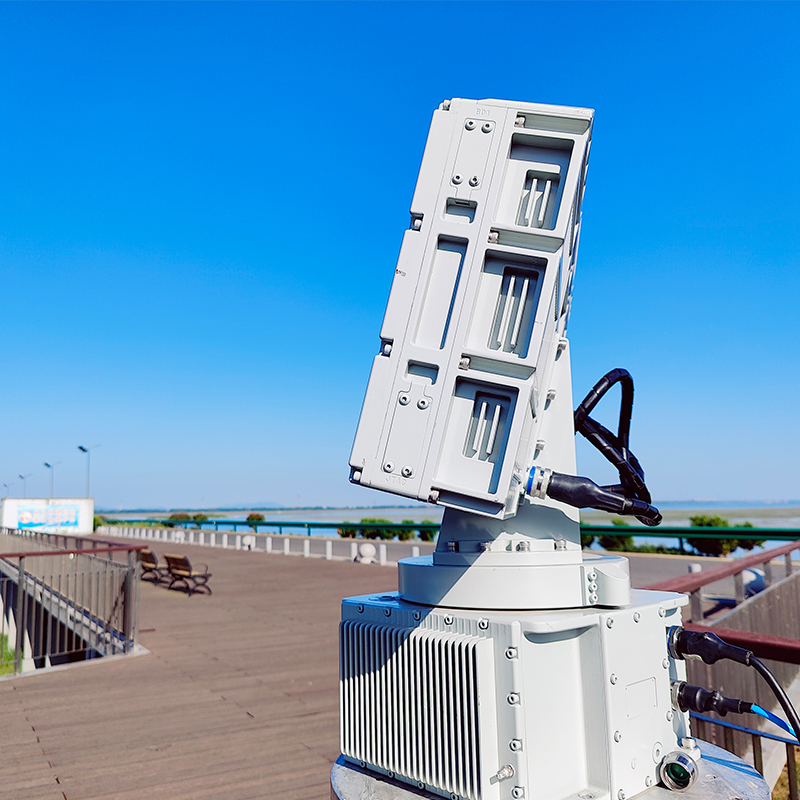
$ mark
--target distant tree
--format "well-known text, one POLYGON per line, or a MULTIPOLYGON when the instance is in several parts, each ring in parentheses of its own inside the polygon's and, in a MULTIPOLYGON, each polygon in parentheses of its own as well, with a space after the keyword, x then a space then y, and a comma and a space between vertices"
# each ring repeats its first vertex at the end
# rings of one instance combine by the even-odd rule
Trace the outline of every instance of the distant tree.
MULTIPOLYGON (((631 534, 621 535, 608 534, 600 536, 598 540, 601 547, 607 551, 623 551, 630 552, 634 546, 633 538, 631 534)), ((615 516, 611 521, 613 526, 620 527, 629 527, 629 523, 625 520, 615 516)))
MULTIPOLYGON (((749 551, 756 547, 762 546, 767 540, 765 539, 739 539, 738 542, 739 547, 749 551)), ((746 522, 735 525, 736 528, 756 528, 750 521, 744 521, 746 522)))
POLYGON ((581 546, 584 548, 588 548, 592 545, 595 540, 595 534, 589 534, 581 533, 581 546))
MULTIPOLYGON (((261 513, 254 512, 247 515, 246 522, 250 523, 265 522, 265 516, 261 513)), ((257 531, 257 524, 251 524, 252 530, 257 531)))
MULTIPOLYGON (((411 528, 407 528, 409 529, 397 531, 397 535, 399 540, 404 541, 412 540, 417 538, 417 532, 411 528)), ((414 520, 402 520, 402 524, 407 525, 415 525, 414 520)))
POLYGON ((177 525, 182 527, 185 523, 190 521, 191 519, 190 515, 185 513, 172 513, 164 522, 165 527, 173 528, 177 525))
MULTIPOLYGON (((343 526, 343 527, 336 529, 340 537, 353 539, 357 538, 359 531, 357 527, 347 527, 343 526)), ((345 526, 347 523, 345 520, 345 526)))
POLYGON ((108 524, 104 517, 100 515, 94 515, 93 520, 93 531, 96 531, 98 527, 103 526, 108 524))
MULTIPOLYGON (((429 529, 422 529, 418 530, 419 537, 422 541, 429 542, 433 542, 436 537, 436 530, 427 528, 429 529)), ((422 521, 422 524, 436 524, 432 521, 427 519, 422 521)))
POLYGON ((192 519, 198 529, 201 527, 199 523, 206 522, 209 518, 207 514, 201 513, 197 513, 192 516, 192 519))
MULTIPOLYGON (((711 539, 692 537, 687 537, 686 541, 698 554, 710 556, 719 556, 731 553, 738 547, 739 543, 736 538, 727 538, 711 539)), ((712 528, 721 527, 728 528, 729 524, 728 520, 718 515, 709 515, 701 514, 690 517, 690 524, 694 527, 708 527, 712 528)))
POLYGON ((390 540, 395 538, 395 531, 391 529, 386 529, 381 525, 391 524, 391 520, 379 518, 363 518, 360 524, 360 534, 363 538, 372 539, 390 540))

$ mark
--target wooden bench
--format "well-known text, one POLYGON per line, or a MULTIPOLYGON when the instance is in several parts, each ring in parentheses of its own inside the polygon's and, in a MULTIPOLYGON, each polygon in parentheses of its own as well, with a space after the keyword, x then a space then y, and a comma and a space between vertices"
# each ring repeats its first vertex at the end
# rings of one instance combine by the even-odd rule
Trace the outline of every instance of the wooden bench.
POLYGON ((165 554, 164 556, 171 581, 168 588, 172 588, 181 583, 190 596, 199 589, 206 589, 208 594, 212 594, 211 588, 206 584, 210 576, 207 565, 202 564, 203 570, 194 570, 188 558, 184 556, 165 554))
POLYGON ((169 573, 168 568, 159 564, 157 555, 149 550, 145 549, 141 551, 141 580, 151 580, 155 585, 169 577, 169 573))

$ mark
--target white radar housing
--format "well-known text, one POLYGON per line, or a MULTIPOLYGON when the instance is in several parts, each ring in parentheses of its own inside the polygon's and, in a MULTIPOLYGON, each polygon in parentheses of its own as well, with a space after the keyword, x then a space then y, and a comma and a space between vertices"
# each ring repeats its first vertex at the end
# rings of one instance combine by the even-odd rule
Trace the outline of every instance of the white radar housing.
POLYGON ((411 207, 411 224, 403 240, 381 333, 380 353, 375 357, 350 461, 353 483, 502 520, 516 514, 530 468, 535 465, 575 474, 571 394, 566 333, 580 228, 581 209, 594 113, 588 109, 500 101, 453 99, 442 104, 434 114, 411 207), (547 425, 546 412, 555 402, 562 424, 547 425), (557 361, 563 360, 564 384, 556 401, 557 361))

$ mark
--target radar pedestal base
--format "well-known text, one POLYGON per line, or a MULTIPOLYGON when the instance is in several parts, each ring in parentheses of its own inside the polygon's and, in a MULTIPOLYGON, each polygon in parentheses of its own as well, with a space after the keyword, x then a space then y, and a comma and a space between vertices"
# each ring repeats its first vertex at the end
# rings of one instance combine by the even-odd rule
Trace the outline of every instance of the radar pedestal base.
MULTIPOLYGON (((670 790, 659 784, 637 795, 642 800, 676 800, 681 797, 690 800, 729 800, 736 797, 745 800, 770 800, 770 790, 765 780, 754 768, 733 754, 704 741, 697 741, 703 757, 698 762, 699 775, 696 783, 686 792, 679 794, 670 790)), ((441 796, 409 785, 400 783, 352 764, 340 756, 332 768, 331 777, 331 800, 364 800, 368 798, 379 798, 383 800, 419 800, 423 798, 433 798, 441 800, 441 796)), ((592 800, 611 800, 608 794, 592 795, 592 800)))

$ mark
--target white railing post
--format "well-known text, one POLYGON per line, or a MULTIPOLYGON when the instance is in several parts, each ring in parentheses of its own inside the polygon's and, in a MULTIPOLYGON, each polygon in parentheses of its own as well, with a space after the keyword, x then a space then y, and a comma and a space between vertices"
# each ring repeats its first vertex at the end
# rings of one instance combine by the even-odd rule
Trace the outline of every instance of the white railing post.
POLYGON ((310 542, 307 538, 303 542, 303 556, 307 558, 310 556, 310 542))
POLYGON ((213 547, 212 548, 216 546, 216 532, 210 534, 210 547, 213 547))
POLYGON ((290 547, 291 541, 289 537, 285 537, 283 541, 283 551, 284 555, 289 555, 290 553, 290 547))
POLYGON ((358 544, 355 542, 351 542, 350 547, 350 557, 351 561, 356 561, 358 557, 358 544))
POLYGON ((415 545, 413 546, 412 547, 412 557, 419 557, 420 553, 420 549, 419 546, 415 545))
POLYGON ((272 552, 272 537, 268 536, 267 536, 265 540, 265 552, 270 553, 272 552))
POLYGON ((200 530, 198 534, 198 541, 199 545, 203 546, 205 543, 205 538, 204 531, 200 530))
POLYGON ((242 536, 236 533, 235 538, 235 549, 237 550, 241 550, 242 544, 241 545, 242 540, 242 536))
POLYGON ((325 541, 325 558, 328 560, 332 560, 333 555, 332 554, 332 541, 325 541))
POLYGON ((228 534, 223 532, 222 537, 222 548, 225 549, 228 547, 228 534))
POLYGON ((387 548, 386 544, 379 544, 379 563, 382 565, 386 565, 387 561, 387 548))

